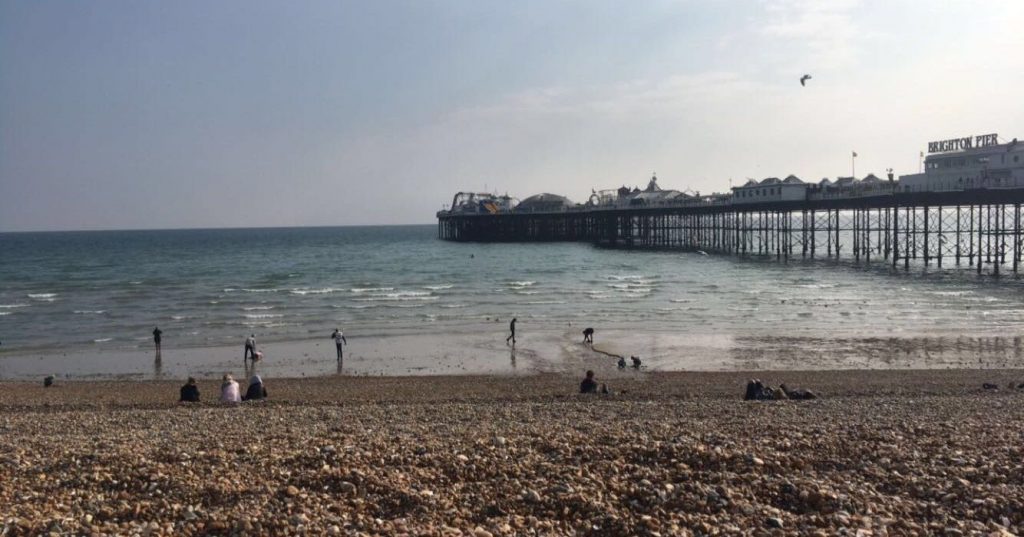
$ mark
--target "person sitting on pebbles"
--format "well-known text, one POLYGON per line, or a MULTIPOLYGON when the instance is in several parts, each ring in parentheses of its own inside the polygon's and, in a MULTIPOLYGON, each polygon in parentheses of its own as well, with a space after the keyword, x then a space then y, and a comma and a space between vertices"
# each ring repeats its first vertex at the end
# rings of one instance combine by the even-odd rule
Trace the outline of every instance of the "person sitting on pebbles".
POLYGON ((258 375, 253 375, 250 381, 250 384, 245 395, 242 399, 244 401, 251 401, 266 399, 268 396, 266 389, 260 376, 258 375))
POLYGON ((197 385, 197 380, 193 377, 188 377, 186 384, 181 387, 179 402, 200 402, 200 394, 197 385))
POLYGON ((600 384, 600 390, 598 384, 593 376, 595 375, 593 370, 588 370, 586 373, 586 377, 581 381, 580 388, 580 394, 595 393, 609 394, 606 384, 600 384))
POLYGON ((241 402, 240 391, 238 383, 233 378, 232 374, 224 374, 221 389, 221 394, 220 401, 227 403, 236 403, 241 402))

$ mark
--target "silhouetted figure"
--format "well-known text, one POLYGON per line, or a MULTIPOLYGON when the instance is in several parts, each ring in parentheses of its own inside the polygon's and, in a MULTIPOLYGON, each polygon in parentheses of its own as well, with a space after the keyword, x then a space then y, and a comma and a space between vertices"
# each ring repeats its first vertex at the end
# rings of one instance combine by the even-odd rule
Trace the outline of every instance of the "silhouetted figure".
POLYGON ((812 79, 812 76, 808 74, 804 74, 800 79, 801 86, 805 86, 806 81, 812 79))
POLYGON ((583 342, 585 343, 589 343, 593 344, 593 340, 594 328, 588 327, 582 331, 584 337, 583 342))
POLYGON ((156 351, 158 354, 161 350, 161 339, 162 331, 157 327, 155 327, 152 333, 156 351))
POLYGON ((250 384, 245 395, 242 399, 244 401, 261 400, 267 398, 268 394, 260 376, 258 375, 253 375, 250 381, 250 384))
POLYGON ((625 357, 620 356, 618 361, 617 363, 618 369, 625 369, 627 364, 626 363, 625 357))
POLYGON ((197 385, 196 379, 193 377, 189 377, 185 385, 180 388, 180 395, 179 402, 200 402, 200 394, 197 385))
POLYGON ((245 344, 243 356, 243 362, 245 362, 250 358, 255 361, 256 343, 255 338, 253 333, 245 340, 245 344))
POLYGON ((510 334, 505 341, 508 346, 510 340, 513 347, 516 343, 515 332, 515 325, 518 319, 513 318, 510 323, 510 334))
POLYGON ((598 385, 594 378, 594 371, 588 370, 586 373, 585 379, 582 380, 580 384, 580 393, 597 393, 598 385))
POLYGON ((640 358, 636 356, 631 356, 632 366, 635 369, 640 369, 642 364, 642 362, 640 358))
POLYGON ((54 375, 49 375, 44 378, 44 379, 43 383, 44 387, 48 388, 53 386, 54 385, 55 377, 54 375))
POLYGON ((347 341, 343 333, 340 328, 336 328, 334 332, 331 334, 331 338, 335 341, 336 349, 336 358, 339 363, 343 361, 343 345, 347 344, 347 341))

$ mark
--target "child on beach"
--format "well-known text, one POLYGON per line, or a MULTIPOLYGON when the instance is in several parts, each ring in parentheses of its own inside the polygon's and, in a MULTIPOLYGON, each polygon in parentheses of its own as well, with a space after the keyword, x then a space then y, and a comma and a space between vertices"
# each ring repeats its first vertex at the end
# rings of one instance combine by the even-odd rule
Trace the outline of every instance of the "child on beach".
POLYGON ((221 394, 220 401, 228 403, 237 403, 241 402, 240 391, 238 383, 233 378, 231 374, 226 374, 222 377, 221 394))
POLYGON ((580 384, 580 393, 586 394, 587 393, 597 393, 598 385, 594 378, 595 374, 593 370, 587 370, 585 378, 580 384))
POLYGON ((193 377, 188 377, 186 384, 181 387, 179 402, 200 402, 200 394, 197 385, 197 380, 193 377))

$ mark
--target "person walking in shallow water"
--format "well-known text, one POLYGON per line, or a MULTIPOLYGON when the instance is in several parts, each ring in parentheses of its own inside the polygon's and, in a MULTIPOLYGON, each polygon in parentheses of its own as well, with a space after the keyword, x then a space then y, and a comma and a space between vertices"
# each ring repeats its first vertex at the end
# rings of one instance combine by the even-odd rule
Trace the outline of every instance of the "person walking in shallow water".
POLYGON ((515 333, 515 327, 517 320, 516 318, 513 318, 510 323, 510 335, 507 337, 506 342, 507 346, 511 340, 511 345, 514 346, 516 342, 515 333))
POLYGON ((335 341, 336 349, 336 359, 340 364, 343 360, 343 345, 347 344, 347 341, 344 336, 342 331, 337 327, 334 332, 331 334, 331 338, 335 341))
POLYGON ((161 339, 162 331, 156 326, 152 332, 155 345, 155 349, 158 354, 161 350, 161 339))

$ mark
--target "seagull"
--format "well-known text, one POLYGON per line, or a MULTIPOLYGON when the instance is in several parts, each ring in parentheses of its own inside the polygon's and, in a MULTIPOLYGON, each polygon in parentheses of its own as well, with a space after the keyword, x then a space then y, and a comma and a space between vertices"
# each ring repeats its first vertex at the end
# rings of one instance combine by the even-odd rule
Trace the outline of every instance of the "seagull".
POLYGON ((804 74, 800 79, 801 86, 805 86, 806 81, 811 79, 813 77, 812 76, 808 74, 804 74))

